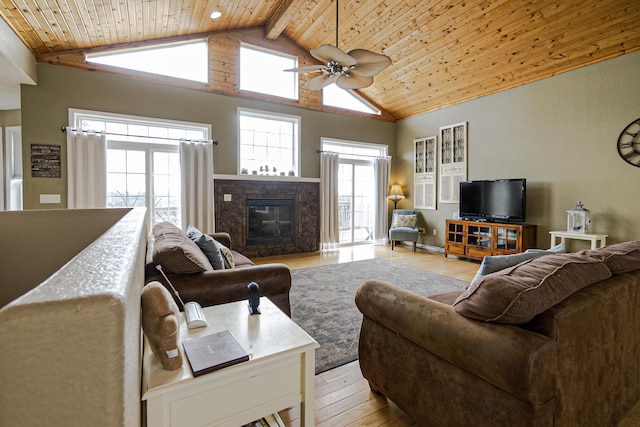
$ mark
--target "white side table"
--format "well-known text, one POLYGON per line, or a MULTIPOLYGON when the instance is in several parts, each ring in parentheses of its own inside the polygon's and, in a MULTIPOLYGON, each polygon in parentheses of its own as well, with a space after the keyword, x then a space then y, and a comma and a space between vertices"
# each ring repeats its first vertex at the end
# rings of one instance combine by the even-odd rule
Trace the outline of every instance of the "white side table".
POLYGON ((606 238, 609 236, 606 234, 588 234, 578 233, 563 231, 550 231, 551 239, 551 247, 556 246, 556 239, 559 238, 561 243, 565 243, 567 239, 582 240, 586 240, 591 242, 591 249, 595 249, 599 247, 603 247, 606 246, 606 238))
POLYGON ((320 345, 304 331, 266 297, 262 297, 260 303, 261 315, 249 315, 247 300, 202 308, 209 325, 205 328, 188 330, 181 317, 180 339, 183 341, 229 329, 252 358, 248 361, 194 378, 187 359, 184 355, 182 369, 174 371, 163 370, 158 359, 151 351, 146 339, 144 344, 142 398, 146 405, 146 420, 148 426, 195 426, 210 425, 236 427, 301 403, 301 424, 308 427, 314 425, 315 398, 314 393, 315 349, 320 345))

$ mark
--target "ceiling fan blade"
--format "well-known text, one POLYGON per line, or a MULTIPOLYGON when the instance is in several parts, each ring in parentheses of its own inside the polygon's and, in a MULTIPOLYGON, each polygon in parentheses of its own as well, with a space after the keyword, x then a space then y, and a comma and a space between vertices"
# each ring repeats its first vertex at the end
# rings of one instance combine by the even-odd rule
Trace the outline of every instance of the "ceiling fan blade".
POLYGON ((355 58, 336 47, 331 45, 324 44, 320 46, 311 50, 310 52, 313 57, 323 62, 328 63, 334 61, 343 66, 355 65, 358 62, 355 58))
POLYGON ((359 89, 364 88, 370 86, 373 82, 373 76, 360 76, 352 74, 348 76, 343 75, 338 78, 336 83, 339 88, 346 89, 359 89))
POLYGON ((390 65, 392 61, 388 56, 376 53, 363 49, 355 49, 349 52, 349 55, 353 57, 357 60, 357 66, 351 70, 352 73, 361 76, 374 76, 390 65))
POLYGON ((284 70, 282 71, 289 72, 305 73, 316 72, 322 72, 326 69, 326 65, 308 65, 310 66, 305 66, 289 69, 284 70))
POLYGON ((307 82, 307 87, 311 90, 320 90, 324 87, 329 85, 337 81, 340 76, 338 75, 322 75, 313 78, 307 82))

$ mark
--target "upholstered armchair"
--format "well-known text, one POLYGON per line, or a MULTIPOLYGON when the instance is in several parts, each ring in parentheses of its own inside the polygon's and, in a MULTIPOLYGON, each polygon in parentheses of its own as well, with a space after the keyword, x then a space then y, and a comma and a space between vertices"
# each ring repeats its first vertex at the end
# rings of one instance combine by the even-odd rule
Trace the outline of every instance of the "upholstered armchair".
POLYGON ((395 241, 408 241, 413 242, 413 251, 416 252, 416 246, 419 235, 419 231, 417 225, 417 212, 414 210, 402 210, 394 209, 393 211, 391 228, 389 230, 389 238, 392 250, 395 248, 395 241))

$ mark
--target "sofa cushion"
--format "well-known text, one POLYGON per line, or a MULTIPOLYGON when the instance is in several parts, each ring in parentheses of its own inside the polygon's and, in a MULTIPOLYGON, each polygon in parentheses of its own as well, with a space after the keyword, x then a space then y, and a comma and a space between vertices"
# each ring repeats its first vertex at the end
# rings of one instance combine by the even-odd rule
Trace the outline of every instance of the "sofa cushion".
POLYGON ((230 250, 233 256, 234 263, 236 268, 247 267, 254 266, 255 265, 250 259, 234 250, 230 250))
POLYGON ((615 244, 598 249, 582 251, 586 254, 594 256, 602 256, 606 265, 611 271, 613 275, 617 275, 626 273, 640 269, 640 241, 630 241, 626 242, 615 244))
POLYGON ((214 270, 220 270, 225 269, 225 264, 221 252, 222 244, 218 242, 212 237, 203 233, 192 225, 189 225, 187 229, 187 236, 196 243, 196 244, 206 256, 214 270))
POLYGON ((181 229, 170 223, 166 222, 162 222, 153 227, 154 242, 153 255, 153 262, 158 265, 161 265, 166 272, 180 274, 187 274, 213 270, 212 266, 205 255, 200 249, 181 229))
POLYGON ((611 273, 601 258, 580 254, 551 254, 525 261, 515 266, 485 276, 470 286, 453 304, 455 311, 468 318, 490 322, 516 324, 526 323, 538 314, 545 311, 580 289, 587 286, 611 278, 611 273))

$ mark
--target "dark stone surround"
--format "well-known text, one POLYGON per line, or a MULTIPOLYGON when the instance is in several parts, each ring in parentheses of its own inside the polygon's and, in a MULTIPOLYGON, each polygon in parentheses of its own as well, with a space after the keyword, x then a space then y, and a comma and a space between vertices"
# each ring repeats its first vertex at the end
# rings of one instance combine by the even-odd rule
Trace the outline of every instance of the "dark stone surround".
POLYGON ((319 250, 320 219, 319 196, 319 183, 315 182, 278 181, 214 179, 215 227, 216 231, 228 232, 231 237, 234 249, 250 258, 306 252, 314 252, 319 250), (246 201, 247 197, 252 198, 286 198, 293 197, 295 201, 295 214, 294 237, 293 242, 246 245, 247 219, 246 201), (232 201, 224 202, 224 194, 231 194, 232 201))

